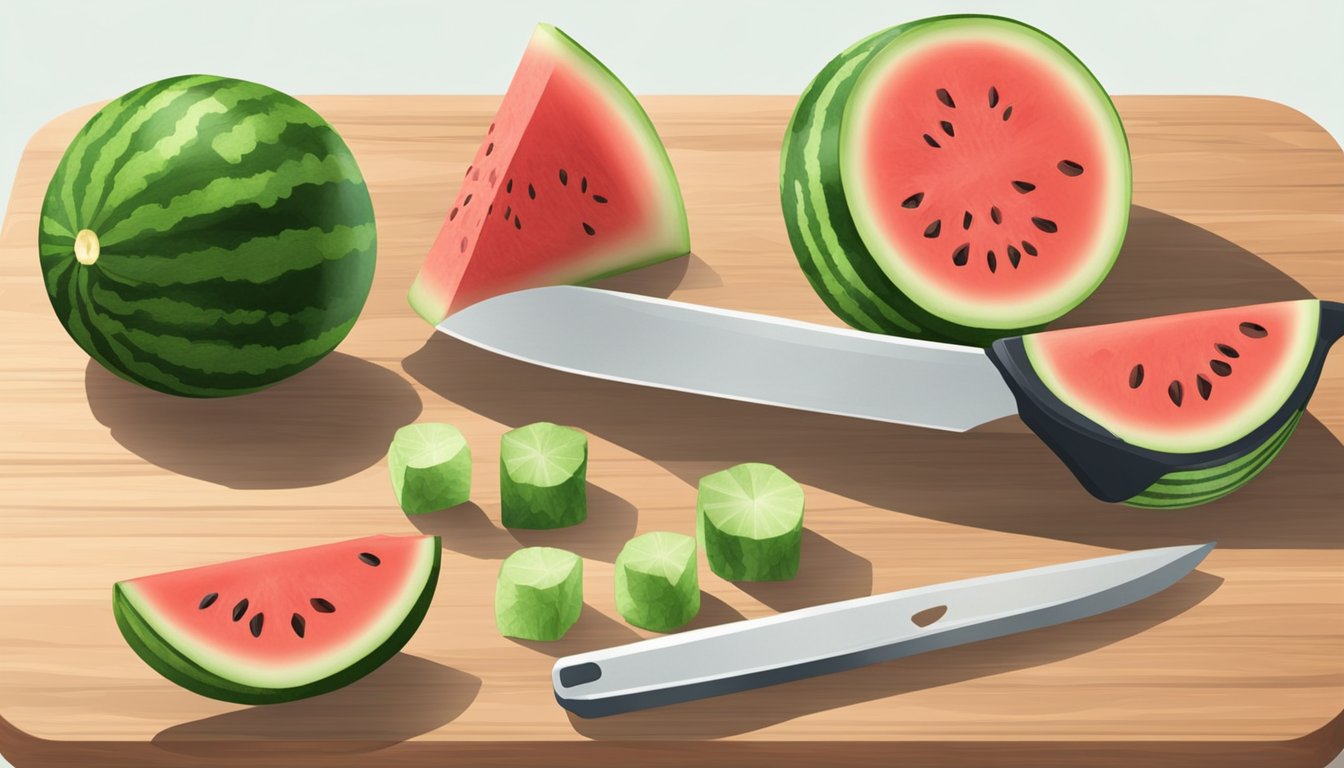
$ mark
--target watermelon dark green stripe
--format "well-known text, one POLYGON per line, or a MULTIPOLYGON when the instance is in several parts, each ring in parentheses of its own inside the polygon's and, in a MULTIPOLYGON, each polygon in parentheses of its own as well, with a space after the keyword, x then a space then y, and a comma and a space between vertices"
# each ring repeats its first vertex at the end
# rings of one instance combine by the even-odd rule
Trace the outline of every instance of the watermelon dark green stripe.
POLYGON ((355 160, 338 134, 306 105, 264 86, 225 78, 193 76, 154 83, 114 101, 94 116, 71 144, 48 188, 39 233, 39 258, 52 303, 68 332, 92 357, 121 377, 172 394, 211 397, 255 391, 307 368, 333 349, 349 332, 362 308, 372 282, 377 235, 368 191, 355 160), (87 229, 97 236, 101 251, 93 264, 81 264, 75 257, 76 235, 87 229))
POLYGON ((921 336, 921 328, 886 298, 895 287, 871 260, 848 259, 847 244, 860 242, 858 232, 848 214, 838 182, 824 177, 825 162, 820 160, 825 147, 838 141, 838 121, 827 121, 826 116, 843 110, 844 98, 862 70, 863 63, 886 44, 896 30, 889 30, 864 39, 828 64, 804 93, 794 113, 782 150, 781 196, 790 239, 803 271, 821 298, 843 321, 863 330, 921 336))
POLYGON ((1234 492, 1255 477, 1269 465, 1288 441, 1300 420, 1303 412, 1299 411, 1259 447, 1248 454, 1218 466, 1204 469, 1171 473, 1160 479, 1142 493, 1126 501, 1131 506, 1153 509, 1176 509, 1207 503, 1234 492))

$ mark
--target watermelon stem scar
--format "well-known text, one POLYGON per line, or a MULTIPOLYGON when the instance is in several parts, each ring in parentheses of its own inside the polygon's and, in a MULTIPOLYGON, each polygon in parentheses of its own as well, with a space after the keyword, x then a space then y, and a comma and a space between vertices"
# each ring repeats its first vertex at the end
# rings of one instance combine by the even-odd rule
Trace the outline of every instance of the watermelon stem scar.
POLYGON ((1020 417, 1055 452, 1088 491, 1101 500, 1148 508, 1173 509, 1207 503, 1233 492, 1264 470, 1286 443, 1308 405, 1330 348, 1344 333, 1344 303, 1306 299, 1158 317, 1100 326, 1051 331, 997 340, 987 352, 1016 396, 1020 417))
POLYGON ((88 229, 83 229, 77 233, 74 246, 75 255, 78 262, 85 266, 92 266, 97 260, 100 253, 100 244, 96 233, 88 229))

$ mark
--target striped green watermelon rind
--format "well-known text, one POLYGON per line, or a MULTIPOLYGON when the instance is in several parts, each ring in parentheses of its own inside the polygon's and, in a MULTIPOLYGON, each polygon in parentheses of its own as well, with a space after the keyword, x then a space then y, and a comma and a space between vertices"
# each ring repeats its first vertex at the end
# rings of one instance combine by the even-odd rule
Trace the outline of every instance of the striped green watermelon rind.
POLYGON ((1275 433, 1258 447, 1243 456, 1209 468, 1171 472, 1163 476, 1143 492, 1123 502, 1131 506, 1150 509, 1178 509, 1204 504, 1221 498, 1239 489, 1267 468, 1288 441, 1302 417, 1303 411, 1299 410, 1275 433))
POLYGON ((372 201, 353 155, 335 130, 313 110, 289 96, 259 84, 205 75, 169 78, 132 91, 101 108, 71 141, 48 187, 40 221, 39 254, 45 284, 55 312, 71 337, 94 359, 118 376, 159 391, 185 396, 216 397, 256 391, 306 369, 331 351, 349 333, 367 298, 374 270, 376 238, 372 201), (97 236, 100 252, 92 264, 76 259, 75 239, 85 229, 97 236))
POLYGON ((182 652, 153 628, 128 596, 121 583, 114 585, 113 611, 116 622, 125 640, 143 661, 162 676, 185 689, 213 699, 244 704, 272 704, 312 697, 341 688, 365 676, 385 663, 403 648, 418 629, 427 613, 436 589, 441 563, 440 537, 428 537, 426 549, 431 560, 426 579, 416 586, 420 591, 404 618, 380 644, 368 649, 353 648, 348 655, 334 660, 330 674, 303 685, 270 688, 243 684, 207 669, 182 652))
MULTIPOLYGON (((1004 22, 1029 31, 1059 48, 1062 65, 1075 66, 1105 99, 1104 91, 1089 70, 1048 34, 1011 20, 979 15, 952 15, 924 19, 887 29, 859 41, 827 64, 803 92, 791 118, 781 153, 781 204, 790 241, 801 268, 819 297, 840 319, 860 330, 986 346, 997 338, 1039 330, 1080 303, 1101 283, 1119 253, 1127 223, 1131 183, 1128 160, 1124 160, 1123 206, 1117 206, 1115 227, 1120 234, 1106 253, 1095 255, 1103 263, 1094 282, 1067 304, 1037 315, 1035 322, 1005 321, 992 328, 963 323, 915 299, 888 276, 865 241, 847 196, 842 174, 844 165, 843 135, 854 92, 868 66, 907 35, 935 26, 959 22, 1004 22)), ((1115 122, 1119 145, 1127 149, 1127 139, 1117 116, 1115 122)))

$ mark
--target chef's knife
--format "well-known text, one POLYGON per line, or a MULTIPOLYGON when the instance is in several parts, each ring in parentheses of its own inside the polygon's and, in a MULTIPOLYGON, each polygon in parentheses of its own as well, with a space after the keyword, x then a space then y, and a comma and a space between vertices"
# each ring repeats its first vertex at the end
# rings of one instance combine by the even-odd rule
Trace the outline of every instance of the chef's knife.
MULTIPOLYGON (((1001 339, 986 349, 889 336, 774 317, 584 287, 552 286, 499 295, 461 310, 439 323, 438 330, 498 354, 564 371, 611 380, 817 412, 961 432, 1015 412, 1058 455, 1090 493, 1104 501, 1122 501, 1139 494, 1168 472, 1226 463, 1227 455, 1166 454, 1130 445, 1061 402, 1036 376, 1024 354, 1021 337, 1001 339)), ((1259 445, 1304 405, 1314 389, 1328 345, 1344 331, 1344 305, 1322 302, 1322 330, 1309 368, 1276 417, 1243 439, 1249 446, 1259 445)))
POLYGON ((1162 591, 1192 571, 1214 547, 1213 543, 1146 550, 864 597, 674 634, 558 659, 551 672, 556 701, 581 717, 598 717, 756 688, 1068 622, 1119 608, 1162 591))

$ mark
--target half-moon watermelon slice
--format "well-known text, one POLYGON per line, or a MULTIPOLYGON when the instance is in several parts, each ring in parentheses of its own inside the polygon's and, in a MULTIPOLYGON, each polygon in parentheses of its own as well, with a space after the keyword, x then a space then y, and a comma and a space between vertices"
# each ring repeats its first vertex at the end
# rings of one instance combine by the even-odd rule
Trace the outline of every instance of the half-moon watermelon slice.
POLYGON ((425 319, 435 325, 452 312, 503 292, 551 284, 583 283, 686 254, 690 249, 684 204, 668 155, 644 109, 614 74, 570 37, 553 26, 540 24, 535 31, 501 105, 465 175, 463 184, 409 294, 410 305, 425 319))
POLYGON ((147 664, 177 685, 215 699, 253 705, 299 699, 331 691, 368 674, 400 650, 419 627, 435 591, 441 555, 438 536, 375 536, 132 579, 115 584, 113 607, 118 626, 129 645, 147 664))
POLYGON ((1267 467, 1291 435, 1316 385, 1327 351, 1344 332, 1344 305, 1314 300, 1297 300, 1182 314, 1098 326, 1051 331, 996 341, 989 353, 1016 393, 1021 416, 1065 461, 1089 490, 1099 497, 1143 507, 1176 508, 1209 502, 1235 491, 1267 467))
POLYGON ((1125 133, 1108 95, 1088 70, 1064 45, 1032 27, 1004 18, 968 15, 931 18, 888 29, 857 43, 828 64, 802 94, 786 134, 781 163, 781 196, 784 216, 797 259, 818 294, 841 319, 862 330, 980 344, 1043 326, 1083 301, 1105 278, 1118 254, 1128 225, 1132 172, 1125 133))

